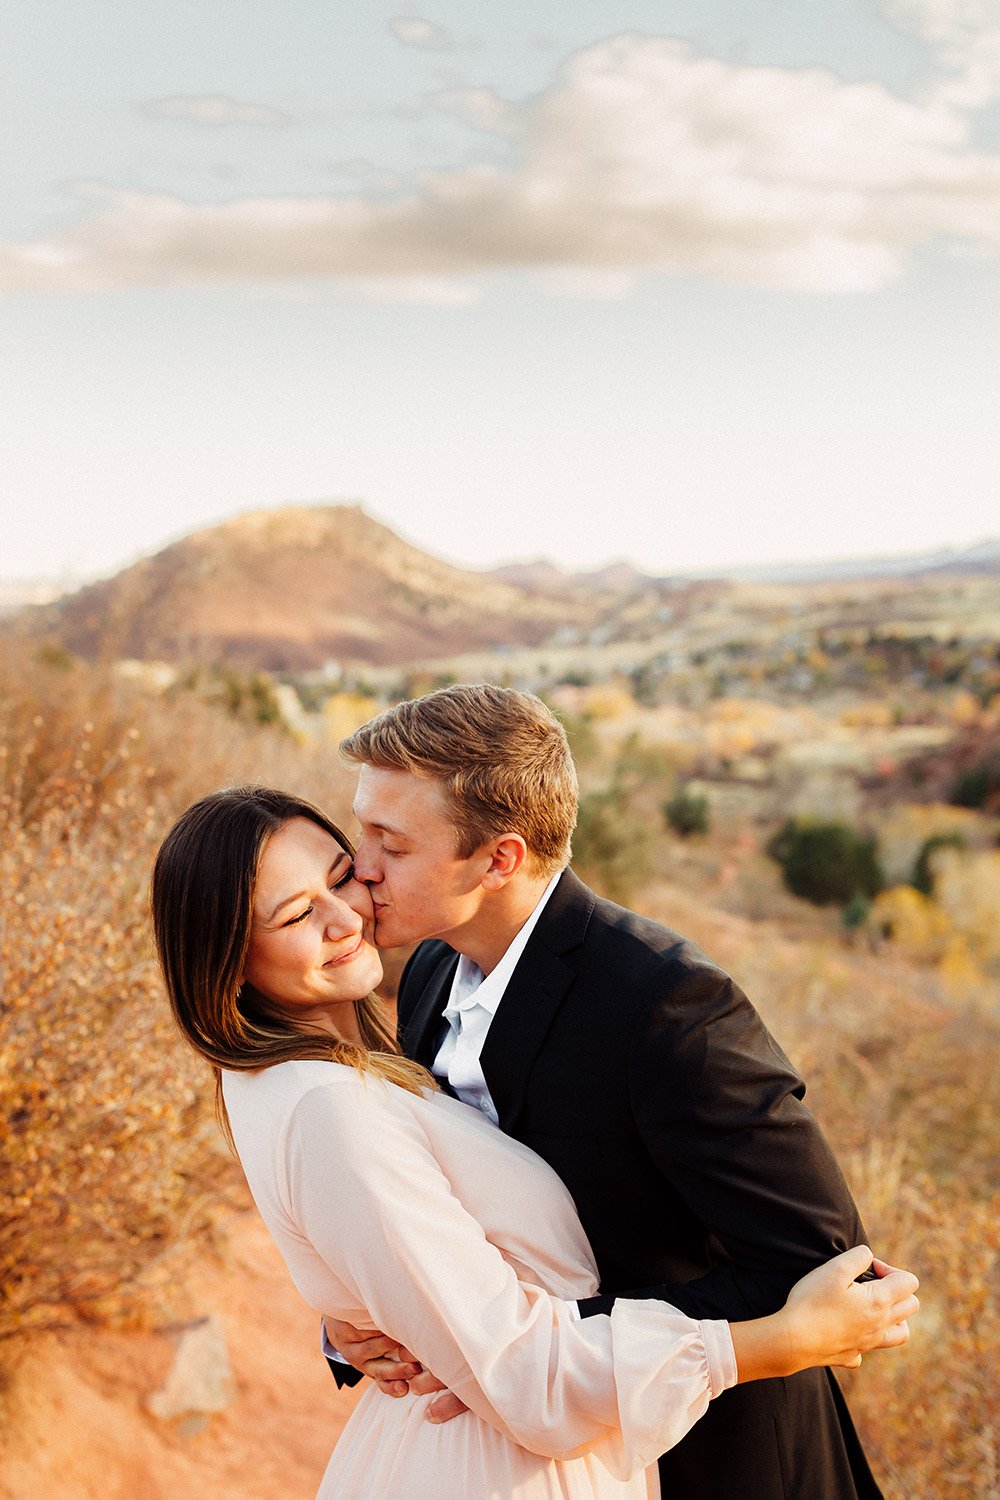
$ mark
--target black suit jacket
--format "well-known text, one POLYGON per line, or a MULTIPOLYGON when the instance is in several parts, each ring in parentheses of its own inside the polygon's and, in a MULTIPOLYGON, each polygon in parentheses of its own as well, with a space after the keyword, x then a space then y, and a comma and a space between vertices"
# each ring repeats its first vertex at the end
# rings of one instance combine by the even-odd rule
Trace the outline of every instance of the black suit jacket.
MULTIPOLYGON (((616 1295, 660 1296, 694 1316, 740 1319, 773 1311, 804 1271, 866 1237, 835 1158, 802 1100, 804 1084, 733 980, 678 934, 599 898, 567 870, 548 902, 509 983, 484 1045, 481 1064, 503 1129, 543 1155, 569 1187, 596 1255, 604 1296, 583 1307, 585 1313, 607 1310, 616 1295)), ((878 1500, 879 1495, 838 1387, 828 1371, 809 1371, 786 1380, 759 1382, 724 1393, 680 1445, 661 1460, 661 1484, 667 1500, 878 1500)), ((458 956, 446 943, 421 944, 404 971, 399 994, 400 1036, 406 1053, 430 1067, 442 1038, 442 1018, 458 956)))

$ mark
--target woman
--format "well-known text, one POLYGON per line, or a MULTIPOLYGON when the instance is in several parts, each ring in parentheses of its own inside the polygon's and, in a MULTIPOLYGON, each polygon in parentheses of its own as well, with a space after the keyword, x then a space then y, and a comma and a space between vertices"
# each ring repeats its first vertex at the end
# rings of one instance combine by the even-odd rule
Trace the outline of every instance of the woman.
POLYGON ((864 1350, 904 1342, 906 1318, 916 1310, 916 1278, 876 1263, 882 1281, 855 1285, 872 1256, 861 1246, 800 1281, 781 1313, 746 1323, 694 1322, 662 1302, 618 1301, 611 1315, 577 1320, 574 1303, 598 1288, 593 1258, 566 1190, 545 1162, 440 1090, 425 1071, 399 1055, 371 992, 381 977, 368 890, 355 881, 349 842, 317 809, 279 792, 248 788, 215 793, 186 811, 158 854, 153 881, 153 910, 159 956, 176 1018, 186 1038, 216 1069, 221 1107, 258 1206, 304 1298, 326 1315, 388 1330, 467 1403, 470 1415, 440 1427, 425 1420, 428 1395, 386 1400, 372 1387, 363 1395, 333 1454, 319 1495, 347 1500, 395 1491, 409 1496, 613 1499, 656 1495, 655 1457, 681 1438, 718 1392, 737 1381, 789 1374, 810 1365, 857 1365, 864 1350))

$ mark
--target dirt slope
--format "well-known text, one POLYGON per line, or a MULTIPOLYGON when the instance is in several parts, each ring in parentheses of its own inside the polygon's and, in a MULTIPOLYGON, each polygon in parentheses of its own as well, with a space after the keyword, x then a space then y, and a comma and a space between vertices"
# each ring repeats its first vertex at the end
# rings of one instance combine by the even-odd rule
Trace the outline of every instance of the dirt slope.
POLYGON ((224 1326, 238 1394, 225 1412, 209 1417, 199 1431, 197 1421, 159 1422, 144 1409, 144 1399, 162 1384, 173 1360, 175 1342, 168 1334, 80 1329, 36 1341, 17 1364, 0 1399, 0 1500, 312 1500, 335 1440, 355 1402, 353 1392, 339 1393, 319 1352, 317 1316, 301 1301, 257 1216, 247 1212, 230 1222, 225 1266, 216 1259, 198 1264, 185 1299, 198 1314, 217 1313, 224 1326))

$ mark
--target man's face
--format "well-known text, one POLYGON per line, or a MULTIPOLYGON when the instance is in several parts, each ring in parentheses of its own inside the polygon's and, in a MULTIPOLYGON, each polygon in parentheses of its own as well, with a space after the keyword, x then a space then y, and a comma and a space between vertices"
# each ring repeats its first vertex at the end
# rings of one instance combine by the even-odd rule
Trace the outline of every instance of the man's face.
POLYGON ((365 765, 361 771, 353 808, 361 829, 355 860, 356 878, 369 886, 374 903, 376 944, 380 947, 406 946, 434 936, 450 941, 474 924, 485 894, 481 882, 492 862, 486 846, 465 860, 456 854, 456 832, 440 782, 407 771, 375 768, 365 765))

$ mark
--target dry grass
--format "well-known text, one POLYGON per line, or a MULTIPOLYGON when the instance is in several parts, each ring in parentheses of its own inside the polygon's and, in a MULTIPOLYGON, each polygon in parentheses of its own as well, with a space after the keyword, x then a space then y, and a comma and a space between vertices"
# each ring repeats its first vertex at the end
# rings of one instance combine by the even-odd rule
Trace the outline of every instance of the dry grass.
MULTIPOLYGON (((20 1335, 81 1318, 117 1323, 158 1317, 177 1256, 196 1252, 218 1204, 241 1192, 238 1172, 219 1146, 206 1078, 173 1036, 151 956, 146 917, 147 875, 154 850, 175 812, 212 787, 244 780, 271 782, 300 792, 344 818, 352 782, 331 751, 298 746, 285 734, 236 722, 190 693, 156 699, 102 671, 8 656, 0 660, 0 967, 0 1111, 5 1133, 0 1198, 14 1207, 0 1228, 0 1335, 20 1335)), ((808 1080, 809 1099, 847 1170, 878 1253, 913 1267, 922 1277, 924 1308, 908 1351, 870 1361, 849 1381, 853 1406, 890 1500, 995 1500, 1000 1493, 1000 1414, 997 1382, 1000 1140, 1000 1024, 995 981, 984 981, 974 1005, 965 1003, 939 970, 894 947, 849 946, 827 919, 794 912, 745 831, 656 858, 669 883, 645 893, 644 907, 688 933, 737 975, 808 1080)))
POLYGON ((346 815, 350 780, 332 752, 311 754, 284 736, 238 724, 189 695, 172 702, 146 697, 100 670, 52 665, 9 652, 0 663, 0 1102, 6 1148, 0 1158, 0 1200, 12 1207, 0 1226, 0 1337, 84 1317, 120 1321, 144 1316, 157 1264, 177 1243, 185 1243, 210 1221, 212 1205, 238 1189, 239 1173, 221 1148, 204 1070, 175 1037, 153 961, 147 915, 148 878, 154 852, 173 815, 204 791, 239 780, 277 781, 346 815))

